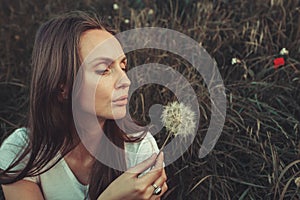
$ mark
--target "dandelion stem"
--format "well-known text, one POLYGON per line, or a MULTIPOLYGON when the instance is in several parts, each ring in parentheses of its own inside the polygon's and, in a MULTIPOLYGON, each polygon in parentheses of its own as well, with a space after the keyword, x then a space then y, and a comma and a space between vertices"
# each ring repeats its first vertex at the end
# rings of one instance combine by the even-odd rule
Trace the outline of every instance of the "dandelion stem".
POLYGON ((172 132, 168 132, 167 138, 166 139, 160 149, 158 155, 160 154, 160 153, 163 149, 167 143, 167 142, 171 136, 172 134, 172 132))

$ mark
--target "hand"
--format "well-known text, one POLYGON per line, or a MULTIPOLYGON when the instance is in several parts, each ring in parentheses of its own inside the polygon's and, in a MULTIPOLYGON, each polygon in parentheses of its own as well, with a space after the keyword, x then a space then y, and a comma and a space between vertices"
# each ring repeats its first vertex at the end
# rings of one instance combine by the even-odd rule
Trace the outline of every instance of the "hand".
MULTIPOLYGON (((166 192, 168 188, 166 183, 167 177, 164 169, 163 168, 162 175, 163 176, 159 177, 163 179, 159 181, 158 180, 154 181, 156 182, 154 183, 162 188, 162 190, 161 194, 157 195, 152 195, 150 199, 151 200, 160 200, 160 197, 166 192), (158 184, 156 183, 160 183, 163 182, 163 184, 158 184)), ((152 185, 151 185, 153 189, 152 194, 154 190, 154 189, 152 185)))
POLYGON ((166 179, 167 179, 165 171, 163 167, 163 153, 161 152, 157 157, 155 153, 149 158, 136 166, 129 169, 120 176, 109 185, 103 192, 99 197, 98 200, 121 200, 119 199, 126 200, 158 200, 166 192, 167 188, 166 179), (154 188, 153 183, 162 188, 162 192, 158 195, 153 195, 154 188), (147 173, 141 177, 138 178, 139 174, 140 174, 147 169, 154 165, 154 167, 147 173))

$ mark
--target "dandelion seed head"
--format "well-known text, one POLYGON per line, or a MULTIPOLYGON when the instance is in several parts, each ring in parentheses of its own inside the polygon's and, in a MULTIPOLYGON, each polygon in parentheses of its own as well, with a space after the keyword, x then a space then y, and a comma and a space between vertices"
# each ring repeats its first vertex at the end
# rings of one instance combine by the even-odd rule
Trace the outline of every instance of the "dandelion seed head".
POLYGON ((125 24, 129 24, 130 20, 129 19, 125 19, 124 22, 125 24))
POLYGON ((173 102, 165 106, 161 116, 161 119, 164 125, 168 131, 172 132, 175 136, 178 135, 187 136, 194 133, 194 131, 196 127, 195 117, 195 113, 191 110, 191 108, 187 106, 182 103, 174 102, 173 102))

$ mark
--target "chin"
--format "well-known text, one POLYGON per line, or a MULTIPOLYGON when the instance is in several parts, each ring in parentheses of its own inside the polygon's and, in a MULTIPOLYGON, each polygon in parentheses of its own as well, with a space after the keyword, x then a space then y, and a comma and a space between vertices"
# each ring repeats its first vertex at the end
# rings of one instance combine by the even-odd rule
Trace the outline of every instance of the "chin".
POLYGON ((110 118, 116 120, 124 118, 126 115, 126 109, 122 110, 118 110, 113 112, 112 114, 112 118, 110 118))

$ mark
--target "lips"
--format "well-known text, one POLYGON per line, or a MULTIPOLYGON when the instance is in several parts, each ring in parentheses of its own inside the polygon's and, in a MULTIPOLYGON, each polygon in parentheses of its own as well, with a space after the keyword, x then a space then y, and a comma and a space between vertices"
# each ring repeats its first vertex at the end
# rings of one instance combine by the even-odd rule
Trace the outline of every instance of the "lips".
POLYGON ((113 104, 119 106, 123 106, 127 104, 128 100, 128 96, 127 95, 123 95, 125 96, 122 96, 112 101, 113 104))

